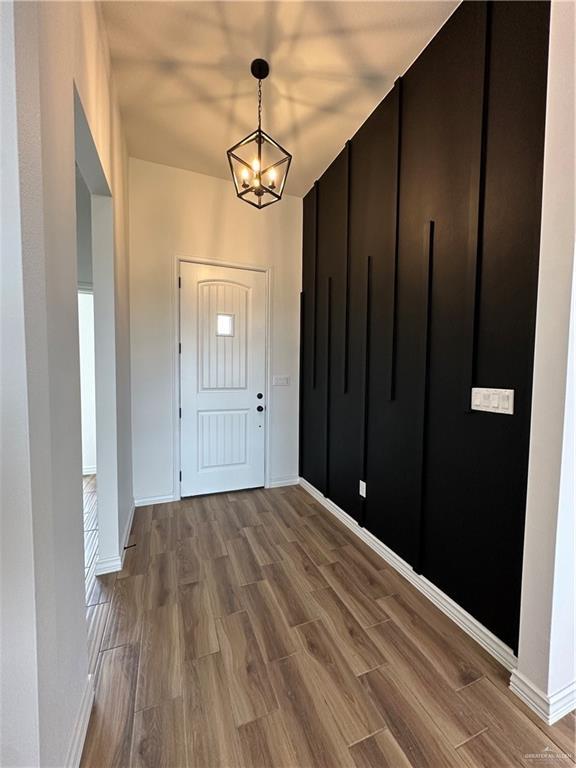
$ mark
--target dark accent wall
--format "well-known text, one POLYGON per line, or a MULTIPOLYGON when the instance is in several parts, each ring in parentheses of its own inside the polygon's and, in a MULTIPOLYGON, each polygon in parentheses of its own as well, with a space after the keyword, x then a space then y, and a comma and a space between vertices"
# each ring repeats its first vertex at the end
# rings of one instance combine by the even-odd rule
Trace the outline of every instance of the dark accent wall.
POLYGON ((301 413, 301 474, 513 648, 517 646, 528 453, 542 180, 549 12, 548 3, 512 2, 484 3, 466 2, 461 5, 306 196, 304 204, 301 413), (469 410, 473 385, 515 389, 515 411, 512 417, 469 410), (360 479, 367 482, 367 499, 358 496, 360 479))

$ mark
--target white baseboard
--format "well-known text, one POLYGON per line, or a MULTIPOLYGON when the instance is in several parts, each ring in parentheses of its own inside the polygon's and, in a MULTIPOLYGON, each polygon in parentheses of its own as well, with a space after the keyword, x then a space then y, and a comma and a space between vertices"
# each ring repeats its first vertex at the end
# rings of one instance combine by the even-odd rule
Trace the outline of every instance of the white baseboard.
POLYGON ((378 554, 450 618, 507 669, 511 671, 517 668, 517 658, 511 649, 453 600, 424 577, 416 573, 410 565, 391 550, 334 503, 328 499, 305 479, 299 478, 300 485, 378 554))
POLYGON ((82 472, 83 476, 95 475, 96 473, 96 465, 92 465, 94 466, 84 466, 82 472))
POLYGON ((510 689, 529 707, 550 726, 555 723, 567 714, 576 709, 576 680, 550 696, 545 693, 518 670, 513 670, 510 681, 510 689))
POLYGON ((285 487, 283 486, 299 485, 299 479, 298 475, 293 477, 281 478, 280 479, 270 480, 266 486, 268 488, 285 487))
POLYGON ((65 764, 66 768, 79 768, 86 735, 95 695, 93 675, 89 673, 83 693, 78 714, 74 726, 65 764))
POLYGON ((132 526, 135 509, 135 505, 133 502, 120 540, 120 550, 119 554, 108 557, 97 557, 95 565, 95 575, 99 576, 120 571, 123 567, 124 563, 126 548, 129 538, 132 526))
POLYGON ((100 576, 121 571, 123 567, 124 555, 124 550, 121 555, 116 555, 108 557, 98 557, 95 564, 95 575, 100 576))
POLYGON ((168 494, 170 495, 160 496, 144 497, 135 500, 135 506, 139 507, 172 502, 180 501, 180 497, 173 494, 168 494))

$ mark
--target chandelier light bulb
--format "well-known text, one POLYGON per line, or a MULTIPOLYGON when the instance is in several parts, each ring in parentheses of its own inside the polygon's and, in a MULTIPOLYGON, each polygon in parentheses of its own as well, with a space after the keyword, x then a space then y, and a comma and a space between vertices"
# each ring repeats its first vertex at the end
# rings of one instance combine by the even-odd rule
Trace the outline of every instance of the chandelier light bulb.
POLYGON ((258 173, 260 170, 260 163, 257 157, 252 162, 252 168, 254 172, 254 173, 258 173))

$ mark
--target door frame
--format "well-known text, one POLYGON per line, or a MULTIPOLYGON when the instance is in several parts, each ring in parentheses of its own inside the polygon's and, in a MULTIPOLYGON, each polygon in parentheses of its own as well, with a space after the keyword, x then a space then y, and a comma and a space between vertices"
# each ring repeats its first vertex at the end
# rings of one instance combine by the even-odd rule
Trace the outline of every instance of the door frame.
POLYGON ((264 466, 264 487, 270 487, 270 450, 271 396, 271 356, 270 351, 271 329, 271 299, 272 267, 236 263, 203 257, 197 257, 176 253, 173 263, 172 274, 172 305, 173 323, 172 346, 173 368, 173 465, 174 473, 173 478, 174 500, 181 500, 181 484, 180 480, 181 462, 181 422, 179 413, 181 405, 181 379, 179 346, 180 338, 180 266, 181 262, 217 267, 222 267, 255 272, 265 273, 265 392, 266 402, 265 425, 264 466))

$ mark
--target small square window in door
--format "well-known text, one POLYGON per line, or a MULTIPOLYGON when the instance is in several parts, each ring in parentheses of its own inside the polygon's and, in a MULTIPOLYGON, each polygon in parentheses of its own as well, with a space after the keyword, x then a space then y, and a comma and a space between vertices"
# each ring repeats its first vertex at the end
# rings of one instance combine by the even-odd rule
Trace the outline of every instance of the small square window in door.
POLYGON ((234 314, 224 314, 218 313, 216 317, 216 336, 233 337, 234 335, 234 314))

